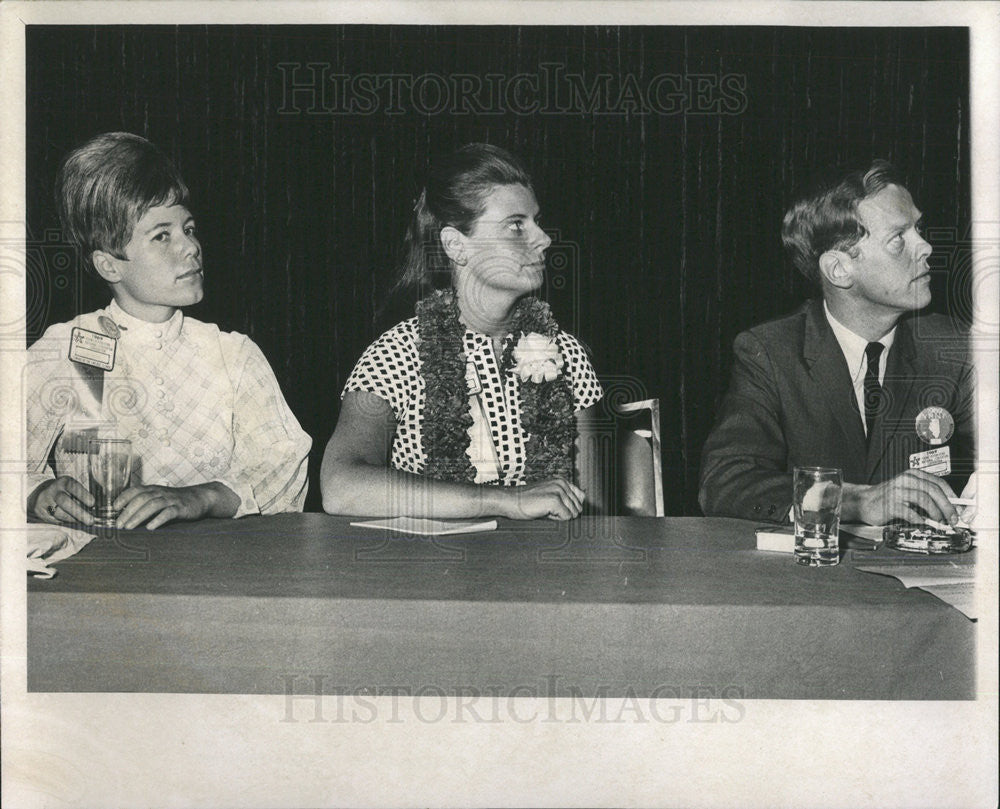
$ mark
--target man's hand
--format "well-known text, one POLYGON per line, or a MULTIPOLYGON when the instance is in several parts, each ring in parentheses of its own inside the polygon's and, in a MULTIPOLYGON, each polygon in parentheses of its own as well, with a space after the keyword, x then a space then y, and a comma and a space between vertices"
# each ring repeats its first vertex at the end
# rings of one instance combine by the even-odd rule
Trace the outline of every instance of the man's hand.
POLYGON ((956 496, 948 484, 940 477, 918 470, 909 470, 889 480, 877 485, 844 484, 842 520, 846 522, 862 522, 874 525, 883 525, 894 519, 901 519, 913 524, 923 524, 926 518, 954 525, 959 519, 956 509, 948 500, 956 496))
POLYGON ((219 483, 209 483, 186 487, 146 486, 131 486, 116 499, 115 506, 121 510, 116 522, 117 527, 128 530, 146 523, 146 528, 152 530, 174 520, 195 520, 207 517, 232 517, 239 505, 239 499, 229 488, 219 483))
POLYGON ((38 486, 28 499, 27 508, 28 514, 46 522, 55 524, 68 523, 91 525, 94 521, 90 510, 94 503, 94 498, 86 488, 70 476, 61 476, 38 486))
POLYGON ((584 493, 581 489, 561 478, 551 478, 537 483, 502 490, 506 501, 503 516, 514 519, 528 519, 547 518, 557 520, 566 520, 578 517, 582 510, 584 501, 584 493))

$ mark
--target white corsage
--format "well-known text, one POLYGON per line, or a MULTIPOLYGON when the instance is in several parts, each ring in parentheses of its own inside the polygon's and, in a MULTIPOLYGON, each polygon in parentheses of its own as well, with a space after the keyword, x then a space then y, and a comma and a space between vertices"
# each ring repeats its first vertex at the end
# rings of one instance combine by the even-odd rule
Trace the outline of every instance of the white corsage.
POLYGON ((548 382, 557 378, 564 367, 564 359, 559 350, 555 339, 535 332, 523 334, 514 349, 513 355, 515 362, 514 370, 523 381, 531 381, 535 383, 548 382))

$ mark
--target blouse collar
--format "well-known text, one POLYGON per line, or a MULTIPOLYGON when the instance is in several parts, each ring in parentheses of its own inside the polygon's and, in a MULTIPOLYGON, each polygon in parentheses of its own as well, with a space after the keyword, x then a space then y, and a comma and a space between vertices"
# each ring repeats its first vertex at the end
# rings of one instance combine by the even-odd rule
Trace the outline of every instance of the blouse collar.
POLYGON ((122 330, 122 336, 142 340, 149 340, 172 341, 180 335, 183 323, 183 312, 178 308, 167 321, 156 323, 146 321, 135 317, 127 313, 113 300, 104 312, 122 330))

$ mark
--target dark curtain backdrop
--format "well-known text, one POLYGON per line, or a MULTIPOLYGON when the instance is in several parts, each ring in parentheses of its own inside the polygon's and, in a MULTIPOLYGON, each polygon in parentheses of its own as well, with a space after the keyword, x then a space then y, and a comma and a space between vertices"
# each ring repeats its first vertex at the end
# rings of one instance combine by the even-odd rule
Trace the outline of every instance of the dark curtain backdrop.
POLYGON ((269 358, 293 411, 314 440, 308 508, 319 509, 318 466, 338 414, 340 389, 360 353, 381 330, 406 313, 404 302, 380 312, 394 279, 406 223, 428 158, 474 139, 506 145, 529 163, 552 244, 545 294, 563 325, 589 345, 598 372, 613 395, 661 398, 667 514, 696 514, 699 454, 728 380, 733 337, 754 323, 786 313, 813 292, 782 253, 778 229, 792 191, 816 168, 886 157, 903 169, 935 243, 934 309, 969 317, 969 271, 961 248, 970 224, 967 29, 919 29, 711 27, 477 27, 353 26, 27 27, 27 211, 32 246, 27 292, 29 345, 50 324, 107 303, 102 283, 81 273, 61 246, 51 191, 58 162, 68 150, 101 131, 129 130, 152 139, 177 161, 190 187, 206 259, 206 298, 190 314, 251 335, 269 358))

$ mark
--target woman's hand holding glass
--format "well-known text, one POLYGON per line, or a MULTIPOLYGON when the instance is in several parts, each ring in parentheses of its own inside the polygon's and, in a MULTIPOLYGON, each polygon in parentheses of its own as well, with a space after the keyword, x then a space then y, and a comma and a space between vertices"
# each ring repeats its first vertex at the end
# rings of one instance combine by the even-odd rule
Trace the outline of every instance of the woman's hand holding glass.
POLYGON ((214 482, 184 487, 172 487, 151 485, 130 487, 117 498, 115 505, 120 511, 117 520, 117 527, 126 530, 136 528, 144 524, 148 530, 153 530, 171 521, 180 520, 186 521, 212 517, 228 518, 234 515, 239 505, 239 497, 222 483, 214 482))
MULTIPOLYGON (((232 517, 239 506, 239 497, 227 487, 217 481, 188 487, 132 486, 116 498, 114 505, 117 512, 116 527, 125 530, 136 528, 144 524, 150 531, 172 521, 232 517)), ((39 486, 28 503, 28 513, 37 519, 54 524, 94 525, 95 498, 84 486, 70 476, 62 476, 39 486)))
POLYGON ((35 490, 29 499, 28 506, 28 514, 45 522, 56 524, 71 523, 87 525, 93 524, 94 520, 91 510, 94 504, 94 498, 87 488, 70 476, 60 476, 41 485, 35 490))

